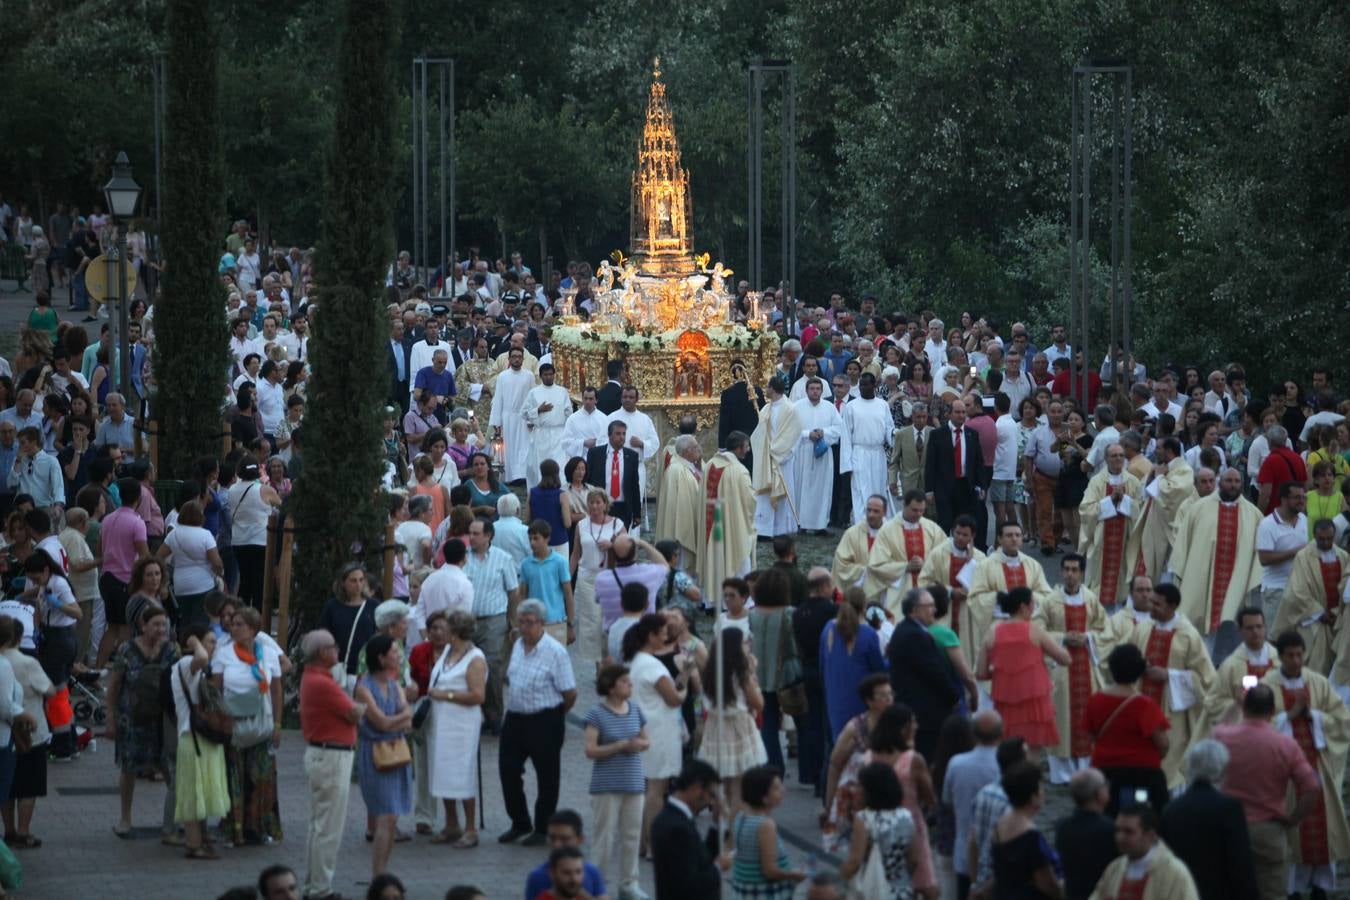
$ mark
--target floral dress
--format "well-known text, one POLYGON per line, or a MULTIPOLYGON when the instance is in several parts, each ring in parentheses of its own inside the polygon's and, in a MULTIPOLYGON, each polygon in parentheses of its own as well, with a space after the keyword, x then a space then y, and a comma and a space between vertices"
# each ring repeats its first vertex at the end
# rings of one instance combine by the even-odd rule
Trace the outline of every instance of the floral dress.
POLYGON ((861 713, 853 719, 854 737, 852 752, 838 780, 832 806, 828 813, 824 836, 825 850, 835 854, 847 854, 852 835, 853 815, 864 808, 857 774, 862 768, 868 749, 870 734, 867 713, 861 713))
MULTIPOLYGON (((1039 425, 1039 422, 1034 422, 1029 428, 1019 421, 1017 439, 1017 461, 1021 462, 1029 438, 1039 425)), ((1023 466, 1019 464, 1017 468, 1018 476, 1014 481, 1013 490, 1013 503, 1025 505, 1027 501, 1027 494, 1023 476, 1023 466)))
POLYGON ((871 842, 880 852, 887 883, 890 889, 889 900, 910 900, 915 896, 908 865, 908 848, 916 838, 915 824, 911 813, 903 807, 886 810, 862 810, 860 815, 871 842))
POLYGON ((151 722, 136 722, 132 715, 133 698, 136 692, 136 686, 147 667, 158 667, 161 671, 172 667, 180 655, 177 647, 172 641, 164 640, 155 659, 148 658, 134 639, 121 644, 111 663, 112 671, 120 676, 119 682, 121 687, 115 712, 117 733, 113 758, 122 772, 139 775, 153 771, 164 771, 172 768, 172 760, 166 749, 163 711, 151 722))

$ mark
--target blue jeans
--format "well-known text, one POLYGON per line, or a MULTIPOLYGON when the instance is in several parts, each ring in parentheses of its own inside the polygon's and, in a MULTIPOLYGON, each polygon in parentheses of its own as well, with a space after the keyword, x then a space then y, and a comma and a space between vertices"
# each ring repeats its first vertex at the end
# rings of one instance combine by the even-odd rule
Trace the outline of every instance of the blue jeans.
POLYGON ((781 773, 785 773, 785 765, 780 734, 782 718, 776 692, 763 692, 764 708, 762 718, 761 734, 767 754, 767 764, 775 768, 781 773))
POLYGON ((80 273, 72 278, 73 292, 73 304, 71 308, 74 311, 84 311, 89 309, 89 296, 86 285, 84 273, 80 273))

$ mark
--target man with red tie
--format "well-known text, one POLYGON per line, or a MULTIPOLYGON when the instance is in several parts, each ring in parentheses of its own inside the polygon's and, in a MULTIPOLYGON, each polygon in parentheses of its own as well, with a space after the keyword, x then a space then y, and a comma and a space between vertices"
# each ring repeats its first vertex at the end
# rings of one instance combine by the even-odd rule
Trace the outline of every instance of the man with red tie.
POLYGON ((627 426, 621 421, 611 421, 608 425, 608 444, 590 448, 586 455, 587 483, 606 491, 611 503, 610 513, 626 525, 630 532, 636 534, 641 522, 641 509, 639 473, 640 459, 636 451, 624 446, 627 439, 627 426))
MULTIPOLYGON (((966 410, 963 403, 953 403, 947 427, 933 430, 926 454, 924 480, 928 501, 936 511, 937 521, 945 532, 949 532, 957 515, 968 514, 980 521, 983 502, 985 464, 978 435, 966 426, 966 410)), ((983 544, 983 535, 976 533, 976 545, 983 544)))

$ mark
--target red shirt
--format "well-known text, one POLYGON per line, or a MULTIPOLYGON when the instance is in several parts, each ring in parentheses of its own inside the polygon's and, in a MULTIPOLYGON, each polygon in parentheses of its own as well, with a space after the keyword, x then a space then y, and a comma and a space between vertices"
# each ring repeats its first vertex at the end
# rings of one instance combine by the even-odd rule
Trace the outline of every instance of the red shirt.
POLYGON ((1269 821, 1285 815, 1287 791, 1291 781, 1299 793, 1318 789, 1320 781, 1317 774, 1308 763, 1299 746, 1292 738, 1276 731, 1269 722, 1245 719, 1236 724, 1218 726, 1213 729, 1213 738, 1229 749, 1230 759, 1224 782, 1224 792, 1238 799, 1243 805, 1247 820, 1253 823, 1269 821))
POLYGON ((429 686, 429 677, 437 659, 437 655, 430 640, 417 643, 409 653, 408 657, 410 678, 417 684, 419 691, 419 696, 425 696, 429 686))
POLYGON ((1264 512, 1268 516, 1279 504, 1278 494, 1281 484, 1292 481, 1303 485, 1309 480, 1305 463, 1299 455, 1286 447, 1273 448, 1261 466, 1256 479, 1259 485, 1270 484, 1271 488, 1268 502, 1264 512))
MULTIPOLYGON (((1062 397, 1071 396, 1081 402, 1080 394, 1081 390, 1081 371, 1070 390, 1070 371, 1066 369, 1053 377, 1051 389, 1054 396, 1062 397)), ((1094 371, 1089 373, 1089 397, 1086 408, 1090 410, 1095 408, 1102 383, 1100 376, 1094 371)))
POLYGON ((1159 730, 1167 730, 1170 726, 1165 714, 1159 704, 1150 697, 1141 694, 1125 697, 1096 692, 1089 698, 1084 717, 1086 728, 1097 736, 1091 759, 1092 765, 1098 769, 1128 767, 1157 769, 1161 767, 1162 756, 1150 738, 1159 730), (1104 733, 1099 733, 1117 707, 1128 700, 1129 704, 1110 723, 1104 733))
POLYGON ((351 747, 355 745, 357 733, 356 725, 348 722, 346 716, 354 704, 351 698, 340 688, 329 670, 321 665, 305 665, 300 690, 300 713, 302 733, 306 741, 312 743, 330 743, 351 747))

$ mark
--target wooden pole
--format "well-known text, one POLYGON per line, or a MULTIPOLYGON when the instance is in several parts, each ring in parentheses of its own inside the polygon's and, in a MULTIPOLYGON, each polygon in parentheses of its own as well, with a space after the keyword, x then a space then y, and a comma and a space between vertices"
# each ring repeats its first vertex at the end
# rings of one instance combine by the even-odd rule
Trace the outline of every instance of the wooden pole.
POLYGON ((222 419, 222 458, 228 455, 232 448, 231 433, 231 429, 229 423, 222 419))
POLYGON ((270 616, 273 594, 273 578, 275 574, 274 560, 277 540, 278 517, 274 515, 269 518, 267 529, 267 539, 265 553, 263 594, 261 612, 264 632, 271 633, 271 621, 270 616))
POLYGON ((395 527, 392 522, 387 522, 385 527, 384 538, 382 583, 383 595, 384 599, 390 599, 392 595, 393 570, 394 564, 394 535, 395 527))
POLYGON ((158 460, 158 433, 159 423, 152 419, 149 423, 149 457, 152 468, 157 472, 159 471, 158 460))
POLYGON ((278 612, 278 642, 284 646, 289 637, 289 609, 294 536, 291 528, 287 527, 282 530, 281 551, 277 570, 278 612))

